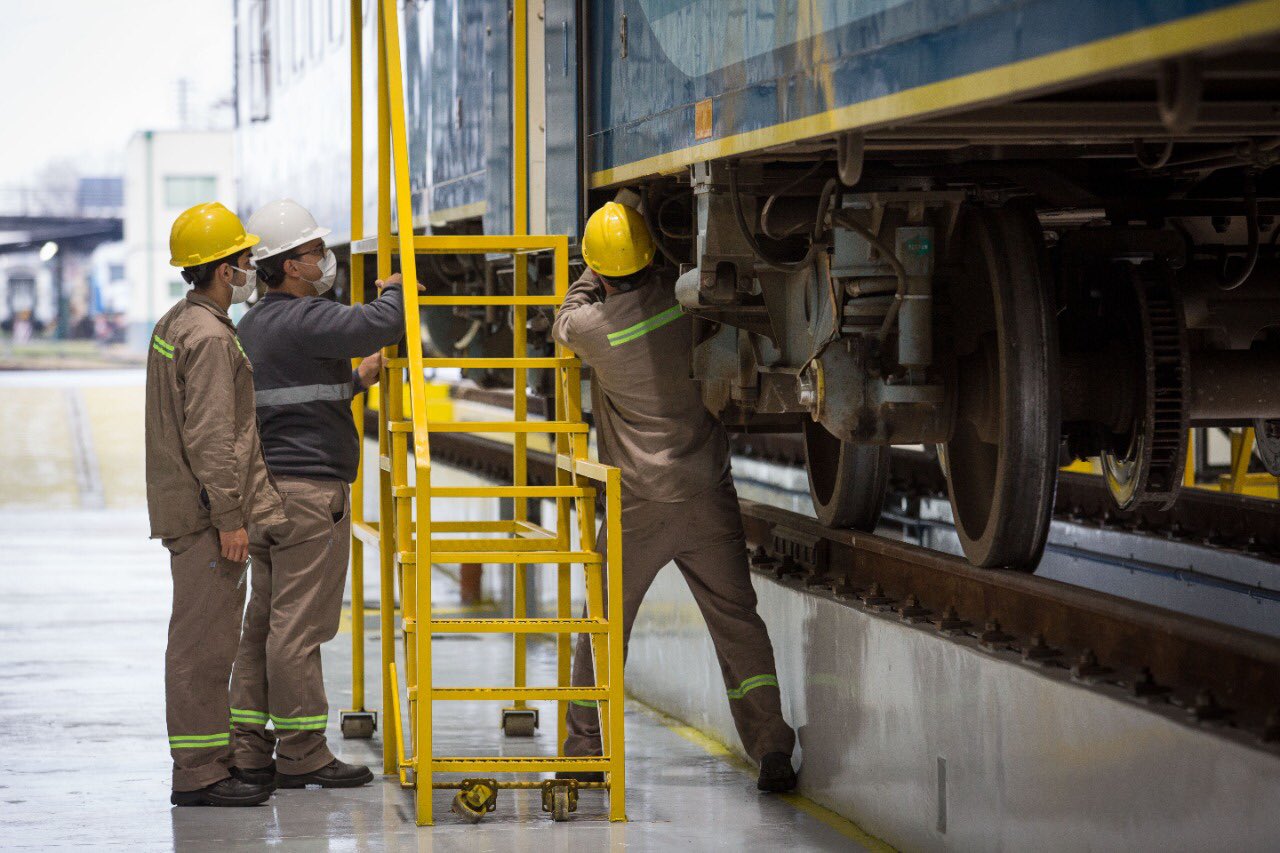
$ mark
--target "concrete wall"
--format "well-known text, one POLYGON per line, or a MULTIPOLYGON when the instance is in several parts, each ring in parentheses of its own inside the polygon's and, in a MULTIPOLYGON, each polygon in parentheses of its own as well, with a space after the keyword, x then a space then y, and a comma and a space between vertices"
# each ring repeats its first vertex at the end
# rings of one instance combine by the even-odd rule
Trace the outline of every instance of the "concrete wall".
MULTIPOLYGON (((1280 839, 1280 755, 1259 751, 1033 668, 998 658, 935 633, 755 576, 761 611, 775 646, 785 713, 800 737, 801 792, 903 850, 1264 850, 1280 839)), ((668 565, 653 586, 634 629, 626 675, 628 692, 741 751, 706 627, 678 571, 668 565)))

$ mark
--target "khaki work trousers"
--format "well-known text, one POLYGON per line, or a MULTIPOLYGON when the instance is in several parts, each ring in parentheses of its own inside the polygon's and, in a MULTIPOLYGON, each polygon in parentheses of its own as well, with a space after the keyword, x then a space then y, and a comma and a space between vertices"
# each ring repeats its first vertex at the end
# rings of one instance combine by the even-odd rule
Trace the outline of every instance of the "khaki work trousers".
POLYGON ((338 632, 350 549, 349 486, 341 481, 277 476, 287 522, 283 527, 250 530, 252 587, 231 687, 231 714, 235 736, 235 765, 245 769, 261 769, 271 764, 274 751, 278 772, 293 775, 311 773, 334 760, 324 735, 328 719, 328 706, 323 679, 320 647, 338 632))
MULTIPOLYGON (((717 487, 686 501, 666 503, 624 498, 621 523, 623 539, 623 615, 624 655, 639 606, 658 573, 668 562, 676 562, 702 613, 712 637, 736 728, 749 755, 756 760, 771 752, 792 753, 795 734, 782 715, 774 657, 767 629, 757 612, 736 491, 729 475, 717 487)), ((565 744, 566 755, 601 755, 599 720, 594 702, 571 702, 567 714, 568 733, 565 744)), ((589 634, 577 637, 571 680, 574 686, 594 685, 593 662, 589 634)), ((606 551, 606 536, 600 535, 597 548, 602 554, 606 551)))
POLYGON ((170 553, 174 593, 165 662, 167 728, 173 763, 172 788, 176 791, 198 790, 228 777, 232 758, 229 718, 228 683, 239 640, 240 619, 245 599, 244 566, 222 559, 218 530, 211 527, 181 537, 161 540, 170 553))

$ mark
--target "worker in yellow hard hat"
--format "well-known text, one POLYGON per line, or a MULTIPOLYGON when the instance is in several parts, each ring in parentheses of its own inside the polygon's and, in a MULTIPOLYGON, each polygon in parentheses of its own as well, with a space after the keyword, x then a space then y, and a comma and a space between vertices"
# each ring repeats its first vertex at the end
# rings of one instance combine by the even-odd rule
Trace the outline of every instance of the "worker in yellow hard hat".
MULTIPOLYGON (((674 270, 654 265, 655 243, 642 214, 628 206, 611 201, 590 216, 582 239, 582 255, 589 269, 570 287, 552 327, 553 337, 583 358, 593 369, 591 388, 600 460, 622 469, 623 632, 625 645, 642 599, 661 568, 673 562, 683 574, 705 618, 719 658, 731 712, 746 750, 760 765, 758 788, 764 791, 788 791, 797 783, 790 758, 796 737, 784 718, 773 652, 766 626, 757 613, 739 507, 730 469, 728 441, 724 426, 707 411, 691 372, 693 325, 674 295, 674 270)), ((600 755, 599 718, 593 702, 572 702, 567 713, 566 756, 600 755)), ((586 687, 594 682, 589 637, 578 636, 571 684, 586 687)), ((580 781, 602 781, 602 773, 569 773, 580 781)))
POLYGON ((247 585, 248 525, 284 526, 281 497, 269 477, 257 433, 252 371, 226 310, 234 302, 243 301, 254 287, 248 251, 259 239, 246 231, 236 215, 215 201, 190 208, 176 218, 170 236, 171 262, 193 288, 156 323, 148 352, 145 418, 146 477, 151 533, 169 550, 173 583, 173 601, 166 654, 167 725, 173 765, 171 802, 175 805, 243 806, 261 803, 271 796, 271 787, 246 783, 231 776, 229 677, 238 646, 247 585))

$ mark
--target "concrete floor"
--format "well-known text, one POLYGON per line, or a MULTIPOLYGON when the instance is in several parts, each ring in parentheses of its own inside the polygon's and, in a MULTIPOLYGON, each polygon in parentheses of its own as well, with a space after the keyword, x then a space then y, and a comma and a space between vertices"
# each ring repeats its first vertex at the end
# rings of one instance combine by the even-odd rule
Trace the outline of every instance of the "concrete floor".
MULTIPOLYGON (((448 810, 448 793, 437 794, 437 826, 420 829, 413 825, 411 795, 387 779, 352 791, 286 791, 255 809, 176 809, 168 806, 169 764, 164 725, 162 660, 170 594, 166 553, 148 538, 141 479, 141 373, 0 375, 0 418, 7 441, 0 442, 0 602, 0 848, 125 847, 135 850, 382 850, 783 849, 806 850, 885 849, 856 826, 798 796, 762 796, 755 791, 753 773, 713 740, 633 702, 627 706, 628 824, 609 824, 601 792, 585 792, 572 822, 553 824, 530 792, 504 792, 497 811, 478 826, 462 825, 448 810)), ((453 753, 553 752, 552 708, 544 710, 544 727, 533 741, 502 741, 494 710, 469 703, 442 703, 437 713, 437 750, 453 753)), ((436 641, 439 683, 500 683, 510 671, 509 639, 470 637, 436 641)), ((349 705, 350 635, 345 631, 325 649, 334 748, 345 760, 379 765, 381 741, 341 741, 335 710, 349 705)), ((531 655, 531 680, 550 682, 550 646, 537 645, 531 655)), ((375 649, 376 623, 368 630, 370 653, 375 649)))

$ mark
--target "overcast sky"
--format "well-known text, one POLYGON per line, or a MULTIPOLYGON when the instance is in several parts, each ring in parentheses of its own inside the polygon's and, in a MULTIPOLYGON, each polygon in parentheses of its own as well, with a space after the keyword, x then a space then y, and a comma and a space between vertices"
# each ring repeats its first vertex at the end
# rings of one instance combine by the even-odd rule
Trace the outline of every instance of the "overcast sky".
MULTIPOLYGON (((5 80, 0 103, 0 187, 28 184, 40 169, 53 160, 73 158, 82 174, 118 174, 122 169, 122 150, 136 130, 178 127, 178 79, 191 80, 189 102, 197 125, 209 119, 211 103, 232 94, 232 0, 0 0, 0 79, 5 80)), ((229 121, 229 113, 222 112, 221 121, 229 121)))

